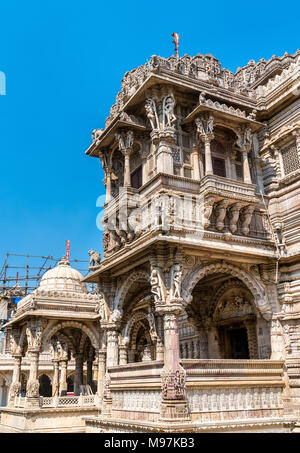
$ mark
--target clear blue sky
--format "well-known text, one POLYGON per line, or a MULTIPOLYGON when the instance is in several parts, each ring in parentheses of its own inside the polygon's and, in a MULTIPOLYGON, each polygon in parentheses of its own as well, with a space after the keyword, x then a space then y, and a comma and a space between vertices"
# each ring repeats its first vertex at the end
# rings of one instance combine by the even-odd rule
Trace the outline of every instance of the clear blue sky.
POLYGON ((7 74, 6 96, 0 96, 1 202, 0 245, 0 258, 2 263, 6 251, 28 254, 63 256, 66 238, 71 240, 71 258, 88 259, 87 251, 91 248, 98 250, 102 247, 101 234, 96 226, 96 217, 99 210, 96 206, 96 198, 104 193, 103 174, 98 160, 85 156, 84 152, 91 142, 91 129, 104 127, 104 121, 120 87, 121 79, 126 71, 142 64, 154 54, 169 57, 173 52, 171 32, 180 33, 180 54, 211 53, 220 60, 223 66, 234 71, 252 59, 269 58, 273 55, 283 55, 285 51, 293 53, 299 48, 299 3, 290 1, 280 2, 255 0, 250 2, 226 1, 203 2, 197 1, 163 1, 141 2, 75 0, 27 1, 3 0, 0 9, 0 70, 7 74))

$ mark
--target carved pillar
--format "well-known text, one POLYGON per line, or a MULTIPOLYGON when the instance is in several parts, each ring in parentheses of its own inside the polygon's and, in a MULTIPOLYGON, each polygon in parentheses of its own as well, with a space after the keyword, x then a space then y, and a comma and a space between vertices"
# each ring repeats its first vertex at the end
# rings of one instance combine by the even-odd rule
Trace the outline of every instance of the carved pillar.
POLYGON ((12 380, 11 387, 10 385, 9 401, 8 405, 13 407, 14 403, 14 399, 16 396, 20 396, 21 390, 21 384, 20 380, 21 374, 21 366, 22 358, 21 354, 19 354, 13 356, 14 360, 14 364, 12 380))
POLYGON ((127 346, 125 345, 120 345, 119 348, 119 355, 120 365, 126 365, 127 363, 127 346))
POLYGON ((104 378, 106 370, 106 351, 104 350, 99 350, 98 353, 98 373, 97 388, 97 392, 99 399, 99 404, 102 399, 103 397, 103 392, 104 378))
POLYGON ((112 197, 111 192, 111 173, 108 171, 107 171, 105 180, 106 184, 106 196, 105 203, 109 203, 112 197))
POLYGON ((74 384, 74 395, 79 395, 80 393, 80 385, 82 385, 83 371, 83 355, 82 353, 78 353, 73 355, 75 359, 75 365, 74 384))
POLYGON ((68 361, 66 360, 61 360, 60 363, 60 377, 59 390, 59 394, 61 395, 65 392, 67 391, 67 365, 68 361))
POLYGON ((164 360, 164 344, 163 340, 164 336, 164 327, 163 320, 161 316, 157 316, 157 330, 158 336, 156 344, 156 359, 157 361, 161 361, 164 360))
POLYGON ((113 366, 117 366, 118 364, 118 339, 119 335, 118 331, 114 328, 107 330, 107 367, 113 366))
POLYGON ((256 328, 255 321, 253 320, 247 320, 246 322, 245 320, 245 325, 247 332, 248 343, 249 357, 251 359, 257 359, 258 357, 258 348, 257 341, 256 328))
POLYGON ((59 363, 58 359, 54 359, 52 360, 53 364, 53 371, 52 390, 52 396, 58 396, 59 392, 59 363))
POLYGON ((157 173, 173 174, 173 158, 171 145, 175 142, 174 131, 171 136, 166 135, 162 130, 159 134, 159 141, 155 140, 157 143, 156 159, 156 163, 157 173))
POLYGON ((248 153, 246 149, 243 149, 242 152, 243 173, 244 177, 244 182, 248 183, 252 183, 250 171, 248 157, 248 153))
POLYGON ((121 131, 120 131, 115 134, 116 138, 118 141, 119 145, 119 149, 122 153, 124 156, 124 186, 126 187, 130 187, 131 185, 130 170, 130 155, 132 151, 133 141, 134 143, 134 137, 133 132, 134 131, 130 130, 123 131, 125 130, 121 131))
POLYGON ((93 362, 92 357, 88 357, 87 364, 87 385, 90 385, 92 389, 93 383, 93 362))
POLYGON ((208 347, 208 358, 211 359, 218 359, 222 358, 220 349, 218 329, 212 326, 207 328, 206 333, 207 331, 208 347))
POLYGON ((198 180, 202 179, 201 178, 200 169, 200 164, 199 151, 198 147, 193 147, 193 150, 191 158, 192 158, 193 172, 193 179, 198 180))
POLYGON ((39 387, 38 372, 39 354, 38 350, 33 349, 29 351, 29 357, 30 365, 29 378, 27 383, 26 392, 26 407, 39 407, 39 387))
POLYGON ((124 153, 124 185, 125 187, 129 187, 131 186, 130 169, 130 150, 126 150, 124 153))
POLYGON ((236 180, 237 180, 236 167, 236 151, 234 151, 232 152, 231 163, 231 179, 236 180))
POLYGON ((172 305, 167 304, 156 306, 156 310, 163 315, 164 327, 164 366, 162 372, 162 389, 161 420, 167 421, 182 420, 189 420, 187 402, 185 398, 185 371, 180 364, 179 338, 178 323, 178 317, 181 312, 181 304, 176 304, 172 305))
POLYGON ((264 194, 265 193, 263 179, 262 166, 263 168, 263 161, 262 159, 257 157, 255 160, 256 176, 257 182, 256 180, 259 189, 262 194, 264 194))
POLYGON ((211 151, 211 142, 214 137, 214 135, 212 134, 207 134, 204 139, 205 151, 205 175, 209 175, 213 174, 212 158, 211 151))

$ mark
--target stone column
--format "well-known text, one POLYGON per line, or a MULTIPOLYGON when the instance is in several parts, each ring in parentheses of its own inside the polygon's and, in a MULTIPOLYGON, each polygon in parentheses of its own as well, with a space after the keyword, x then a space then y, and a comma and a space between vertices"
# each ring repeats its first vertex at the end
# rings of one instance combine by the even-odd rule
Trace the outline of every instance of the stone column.
POLYGON ((29 374, 29 378, 27 383, 26 394, 26 407, 39 407, 39 388, 38 371, 39 355, 39 351, 35 350, 29 350, 30 369, 29 374))
POLYGON ((198 180, 202 179, 201 178, 200 169, 199 149, 199 147, 195 147, 197 146, 193 147, 192 157, 193 173, 193 179, 198 180))
POLYGON ((156 163, 157 173, 160 173, 173 174, 173 158, 171 146, 171 142, 161 139, 158 144, 157 152, 157 156, 156 163))
POLYGON ((125 345, 120 345, 119 348, 119 357, 120 365, 126 365, 127 363, 127 346, 125 345))
POLYGON ((258 357, 257 337, 256 332, 256 326, 254 321, 252 320, 246 320, 245 322, 245 326, 247 330, 249 357, 251 359, 257 359, 258 357))
POLYGON ((124 156, 124 186, 126 187, 130 187, 131 185, 130 174, 130 155, 132 151, 132 147, 134 142, 134 135, 132 130, 120 130, 115 134, 116 138, 118 141, 119 145, 119 149, 122 153, 124 156))
POLYGON ((21 374, 21 366, 22 358, 21 354, 19 354, 13 356, 14 360, 14 366, 12 379, 12 383, 10 387, 9 400, 8 406, 14 406, 14 399, 16 396, 20 396, 21 392, 21 384, 20 380, 21 374))
POLYGON ((162 372, 162 399, 160 419, 166 422, 189 420, 187 402, 185 398, 185 371, 180 364, 179 338, 178 323, 178 318, 182 309, 180 303, 164 304, 156 307, 157 312, 163 315, 164 327, 164 366, 162 372))
POLYGON ((252 183, 250 171, 248 157, 248 153, 246 149, 242 149, 242 156, 243 170, 244 182, 248 183, 252 183))
POLYGON ((118 364, 118 338, 119 334, 118 331, 113 328, 114 329, 108 330, 107 331, 107 367, 113 366, 117 366, 118 364))
POLYGON ((92 389, 93 381, 93 361, 91 357, 89 357, 87 361, 87 385, 90 385, 92 389))
POLYGON ((236 151, 234 151, 232 152, 231 161, 231 179, 236 180, 237 180, 236 167, 236 151))
POLYGON ((205 148, 205 175, 209 175, 213 174, 212 158, 211 151, 211 141, 213 140, 214 136, 213 134, 207 134, 203 137, 205 148))
POLYGON ((59 389, 59 393, 61 396, 63 392, 67 391, 67 367, 68 361, 66 360, 61 360, 60 363, 61 369, 60 378, 59 389))
POLYGON ((218 333, 217 328, 212 326, 207 328, 206 333, 207 331, 208 347, 208 358, 211 359, 218 359, 222 358, 221 355, 220 346, 219 348, 218 333))
POLYGON ((80 385, 82 385, 83 369, 83 354, 81 353, 76 353, 78 354, 74 354, 75 362, 75 366, 74 385, 74 395, 79 395, 80 393, 80 385))
POLYGON ((105 202, 108 203, 111 199, 111 173, 108 171, 107 170, 106 177, 106 197, 105 202))
POLYGON ((59 363, 58 359, 53 359, 53 365, 54 373, 53 371, 52 389, 52 396, 58 396, 59 392, 59 363))
POLYGON ((125 187, 129 187, 131 186, 130 167, 130 150, 126 150, 123 152, 124 156, 124 185, 125 187))
POLYGON ((99 399, 99 404, 103 397, 103 390, 104 378, 106 370, 106 351, 104 350, 99 350, 98 353, 98 373, 97 388, 97 392, 99 399))

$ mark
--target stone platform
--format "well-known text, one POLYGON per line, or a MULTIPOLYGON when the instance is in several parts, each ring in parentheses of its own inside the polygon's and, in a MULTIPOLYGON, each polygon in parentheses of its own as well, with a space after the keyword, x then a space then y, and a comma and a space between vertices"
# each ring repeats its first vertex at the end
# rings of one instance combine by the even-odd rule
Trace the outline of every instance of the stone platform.
POLYGON ((17 408, 1 407, 1 416, 0 433, 81 433, 85 432, 85 423, 81 416, 83 415, 90 416, 96 416, 100 411, 94 407, 76 409, 76 407, 50 408, 36 409, 17 408))

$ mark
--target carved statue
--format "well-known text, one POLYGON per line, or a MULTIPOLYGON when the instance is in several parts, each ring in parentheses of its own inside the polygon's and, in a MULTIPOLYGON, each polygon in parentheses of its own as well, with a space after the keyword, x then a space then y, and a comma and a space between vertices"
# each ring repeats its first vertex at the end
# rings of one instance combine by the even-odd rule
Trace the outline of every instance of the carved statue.
POLYGON ((149 323, 150 331, 149 331, 152 342, 156 342, 158 337, 156 327, 155 320, 153 312, 153 310, 150 306, 149 308, 148 315, 147 314, 147 319, 149 323))
POLYGON ((127 130, 126 132, 124 131, 119 132, 115 134, 115 136, 119 143, 119 147, 120 151, 125 151, 131 148, 132 148, 134 140, 134 135, 132 130, 127 130))
POLYGON ((112 312, 111 316, 111 320, 112 322, 116 322, 120 321, 122 317, 122 313, 120 309, 116 309, 112 312))
POLYGON ((151 291, 154 295, 155 301, 156 302, 164 301, 165 300, 162 283, 162 278, 160 274, 160 272, 158 268, 154 267, 152 270, 150 278, 151 291))
POLYGON ((96 252, 92 249, 88 251, 88 253, 90 257, 89 265, 89 269, 93 268, 100 265, 101 258, 100 253, 96 252))
POLYGON ((145 106, 146 114, 151 126, 152 130, 158 129, 159 127, 159 125, 155 101, 151 98, 147 100, 145 106))
POLYGON ((204 112, 195 119, 195 122, 197 127, 197 131, 200 135, 205 136, 213 133, 214 125, 214 118, 212 113, 204 112))
POLYGON ((103 321, 109 321, 109 310, 107 305, 104 299, 102 297, 98 303, 96 308, 100 316, 102 322, 103 321))
POLYGON ((181 298, 181 289, 182 271, 182 267, 180 264, 176 264, 172 267, 171 276, 171 299, 181 298))
POLYGON ((166 127, 172 127, 174 122, 176 121, 176 117, 174 113, 175 101, 173 94, 168 94, 163 100, 163 128, 166 127))
POLYGON ((103 129, 94 129, 92 132, 92 137, 93 141, 94 141, 100 138, 104 131, 103 129))

